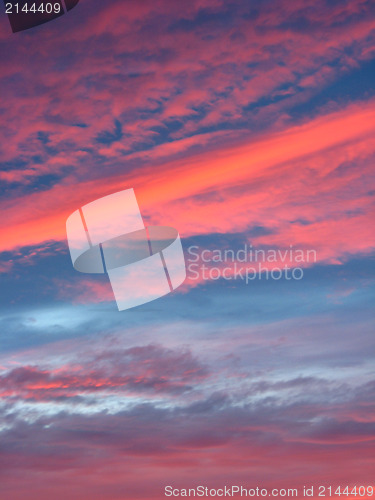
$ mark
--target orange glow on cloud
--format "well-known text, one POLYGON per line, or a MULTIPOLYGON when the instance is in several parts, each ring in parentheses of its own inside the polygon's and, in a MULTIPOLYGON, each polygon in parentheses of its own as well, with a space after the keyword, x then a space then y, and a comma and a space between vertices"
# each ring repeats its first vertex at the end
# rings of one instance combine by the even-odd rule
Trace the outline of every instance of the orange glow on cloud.
POLYGON ((4 237, 1 243, 3 250, 30 245, 37 245, 47 240, 65 240, 65 221, 70 212, 88 201, 127 187, 134 187, 142 211, 158 222, 168 219, 185 236, 201 233, 243 231, 255 222, 279 231, 277 236, 265 236, 258 240, 264 244, 308 244, 318 248, 325 247, 320 257, 334 259, 344 253, 366 252, 374 246, 373 234, 370 228, 371 214, 368 210, 369 202, 364 193, 361 197, 343 202, 335 191, 355 180, 355 173, 348 169, 341 177, 329 176, 345 161, 364 160, 367 169, 371 168, 369 157, 372 153, 375 134, 375 103, 368 103, 364 107, 356 105, 275 134, 265 134, 233 146, 229 144, 183 160, 161 163, 156 150, 146 154, 151 165, 154 161, 160 163, 157 172, 151 166, 127 175, 72 185, 58 185, 47 191, 2 203, 4 237), (322 193, 314 191, 317 184, 330 200, 330 210, 335 209, 336 214, 324 222, 320 220, 324 209, 318 200, 322 193), (312 224, 307 226, 292 225, 287 221, 302 216, 312 224), (366 214, 348 217, 345 212, 351 206, 357 210, 366 209, 366 214), (349 240, 345 237, 349 232, 355 236, 349 240))

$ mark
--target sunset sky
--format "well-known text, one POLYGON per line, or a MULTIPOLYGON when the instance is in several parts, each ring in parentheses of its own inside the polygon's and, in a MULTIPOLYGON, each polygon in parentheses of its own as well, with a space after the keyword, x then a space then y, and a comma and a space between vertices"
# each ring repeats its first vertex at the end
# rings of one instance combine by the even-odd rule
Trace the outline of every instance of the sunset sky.
POLYGON ((246 487, 293 488, 315 485, 372 485, 375 460, 374 298, 375 90, 375 2, 371 0, 81 0, 73 10, 57 19, 24 32, 12 33, 2 5, 0 20, 0 93, 1 97, 0 186, 0 500, 162 500, 166 484, 181 488, 238 484, 246 487), (118 312, 107 276, 78 273, 71 265, 65 230, 66 218, 79 207, 100 197, 133 187, 145 222, 176 227, 188 259, 188 248, 237 250, 246 245, 283 251, 292 247, 316 251, 316 262, 304 263, 302 280, 195 280, 189 275, 184 285, 174 293, 133 309, 118 312))

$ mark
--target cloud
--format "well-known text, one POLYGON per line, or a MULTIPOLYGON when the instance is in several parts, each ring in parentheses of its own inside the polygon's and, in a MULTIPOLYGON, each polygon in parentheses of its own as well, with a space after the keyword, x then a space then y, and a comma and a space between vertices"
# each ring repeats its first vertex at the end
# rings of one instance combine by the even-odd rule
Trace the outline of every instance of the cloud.
POLYGON ((0 84, 4 88, 7 147, 2 151, 3 179, 11 186, 1 206, 6 237, 2 241, 3 250, 65 239, 65 221, 68 214, 87 201, 129 186, 135 187, 143 210, 149 220, 160 222, 172 212, 175 226, 185 235, 244 230, 256 224, 272 230, 272 235, 255 239, 257 244, 285 246, 298 243, 316 248, 320 261, 339 262, 349 255, 372 252, 374 245, 369 222, 370 193, 373 144, 374 103, 369 92, 352 104, 348 98, 333 103, 334 97, 320 109, 292 121, 294 107, 304 103, 349 72, 353 72, 368 60, 374 22, 373 10, 367 1, 329 5, 324 2, 282 2, 268 10, 259 3, 252 8, 235 1, 230 9, 221 2, 194 2, 172 9, 163 2, 158 6, 146 1, 141 8, 130 2, 125 10, 121 2, 113 2, 110 6, 80 7, 80 25, 56 23, 38 31, 38 37, 33 37, 32 66, 19 66, 26 49, 15 36, 4 41, 12 46, 13 59, 9 61, 0 84), (38 51, 38 45, 49 45, 50 52, 38 51), (35 68, 44 68, 42 83, 35 68), (28 80, 27 91, 22 92, 26 76, 28 80), (370 182, 360 182, 364 174, 370 182))
POLYGON ((168 213, 170 223, 184 235, 218 232, 244 231, 252 226, 263 226, 271 232, 252 239, 252 243, 284 248, 295 245, 316 250, 320 261, 337 262, 351 254, 372 252, 375 244, 371 230, 371 202, 370 185, 362 181, 364 173, 371 179, 372 145, 370 135, 373 131, 374 111, 368 104, 365 109, 356 105, 342 111, 255 141, 200 155, 181 161, 164 164, 155 177, 154 170, 147 169, 142 173, 110 178, 100 183, 89 181, 73 192, 69 186, 59 185, 46 192, 23 197, 21 206, 15 201, 3 203, 8 238, 2 243, 7 248, 36 244, 44 240, 65 238, 65 220, 69 213, 85 202, 123 188, 125 184, 135 186, 138 199, 143 212, 153 223, 162 223, 168 213), (346 234, 352 234, 353 238, 348 239, 346 234))
POLYGON ((133 395, 145 391, 149 391, 153 393, 180 393, 191 390, 191 382, 198 382, 207 375, 207 370, 194 359, 189 351, 175 351, 159 347, 154 345, 108 351, 96 355, 91 359, 86 359, 84 365, 70 365, 61 367, 57 370, 51 370, 36 366, 24 366, 15 368, 0 376, 0 385, 1 397, 17 397, 39 401, 57 401, 82 395, 93 394, 111 391, 125 391, 133 395))
POLYGON ((0 452, 1 495, 7 500, 164 498, 164 486, 243 484, 249 487, 287 487, 318 486, 327 476, 333 484, 367 484, 373 471, 374 387, 371 376, 373 343, 373 225, 375 101, 372 82, 375 15, 373 2, 362 0, 331 2, 324 0, 225 2, 221 0, 159 1, 81 1, 71 14, 17 37, 4 29, 0 36, 3 45, 0 84, 2 98, 1 195, 1 246, 2 314, 0 334, 5 350, 1 357, 0 452), (239 246, 286 249, 291 245, 315 250, 319 261, 306 269, 302 283, 259 281, 248 286, 235 282, 203 282, 123 315, 112 309, 110 285, 99 278, 78 275, 71 267, 64 240, 66 216, 82 205, 107 194, 133 186, 147 224, 170 224, 178 229, 186 246, 192 243, 205 248, 239 246))
MULTIPOLYGON (((64 480, 67 485, 64 491, 74 498, 79 496, 83 487, 86 494, 96 499, 103 495, 121 499, 120 489, 124 487, 138 495, 161 499, 164 486, 169 484, 191 487, 200 483, 218 488, 223 484, 235 484, 239 481, 249 488, 261 483, 264 488, 280 487, 289 482, 289 487, 301 488, 306 482, 305 464, 310 463, 309 484, 316 486, 320 485, 322 474, 327 471, 335 482, 346 478, 351 483, 352 473, 363 483, 371 472, 371 449, 373 425, 352 419, 340 422, 340 408, 333 405, 324 408, 301 400, 297 403, 280 405, 274 400, 265 400, 250 406, 238 406, 222 394, 213 394, 199 405, 193 404, 185 408, 158 409, 150 404, 138 405, 129 410, 110 415, 105 413, 93 415, 59 414, 51 420, 47 415, 32 423, 21 422, 8 417, 11 428, 2 432, 2 446, 7 458, 2 460, 3 486, 13 492, 12 481, 19 470, 27 482, 35 487, 35 492, 44 498, 52 484, 64 480), (43 472, 44 482, 36 484, 37 477, 43 472), (357 464, 357 453, 361 454, 361 464, 357 464), (73 480, 79 470, 80 481, 73 480), (141 477, 147 475, 147 482, 141 481, 141 477), (302 467, 295 467, 298 461, 302 467)), ((347 400, 346 406, 356 406, 347 400)))

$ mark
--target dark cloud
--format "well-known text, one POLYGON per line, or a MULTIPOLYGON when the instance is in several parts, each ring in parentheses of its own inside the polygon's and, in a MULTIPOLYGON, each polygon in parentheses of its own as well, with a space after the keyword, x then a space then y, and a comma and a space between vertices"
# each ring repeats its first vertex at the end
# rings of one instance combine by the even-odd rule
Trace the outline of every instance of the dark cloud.
POLYGON ((207 377, 207 369, 196 360, 188 350, 176 350, 168 349, 155 345, 151 345, 103 352, 91 358, 85 359, 82 365, 68 365, 57 370, 43 369, 37 366, 25 366, 13 369, 0 377, 0 391, 4 397, 16 398, 39 401, 52 401, 82 395, 123 391, 135 394, 146 392, 154 393, 180 394, 192 389, 192 384, 196 384, 203 380, 207 377))

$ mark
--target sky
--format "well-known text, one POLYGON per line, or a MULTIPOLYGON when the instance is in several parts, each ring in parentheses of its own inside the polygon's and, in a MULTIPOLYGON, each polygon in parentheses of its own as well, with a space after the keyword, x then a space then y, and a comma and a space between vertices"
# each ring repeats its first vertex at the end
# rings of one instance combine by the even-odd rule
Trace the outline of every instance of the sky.
POLYGON ((164 488, 220 487, 235 484, 250 488, 295 488, 324 486, 371 485, 373 480, 375 427, 374 335, 375 51, 375 2, 368 0, 192 0, 188 2, 163 0, 81 0, 73 10, 57 19, 26 31, 12 34, 5 12, 0 15, 0 129, 0 500, 128 500, 165 498, 164 488), (236 275, 233 263, 207 263, 220 270, 228 265, 231 279, 195 277, 190 267, 185 284, 168 296, 119 313, 107 276, 78 273, 71 264, 65 229, 66 218, 78 208, 98 198, 133 187, 146 224, 174 226, 179 232, 188 265, 192 247, 206 253, 247 247, 284 252, 292 248, 315 252, 316 259, 300 263, 303 279, 265 279, 265 271, 247 283, 236 275))

